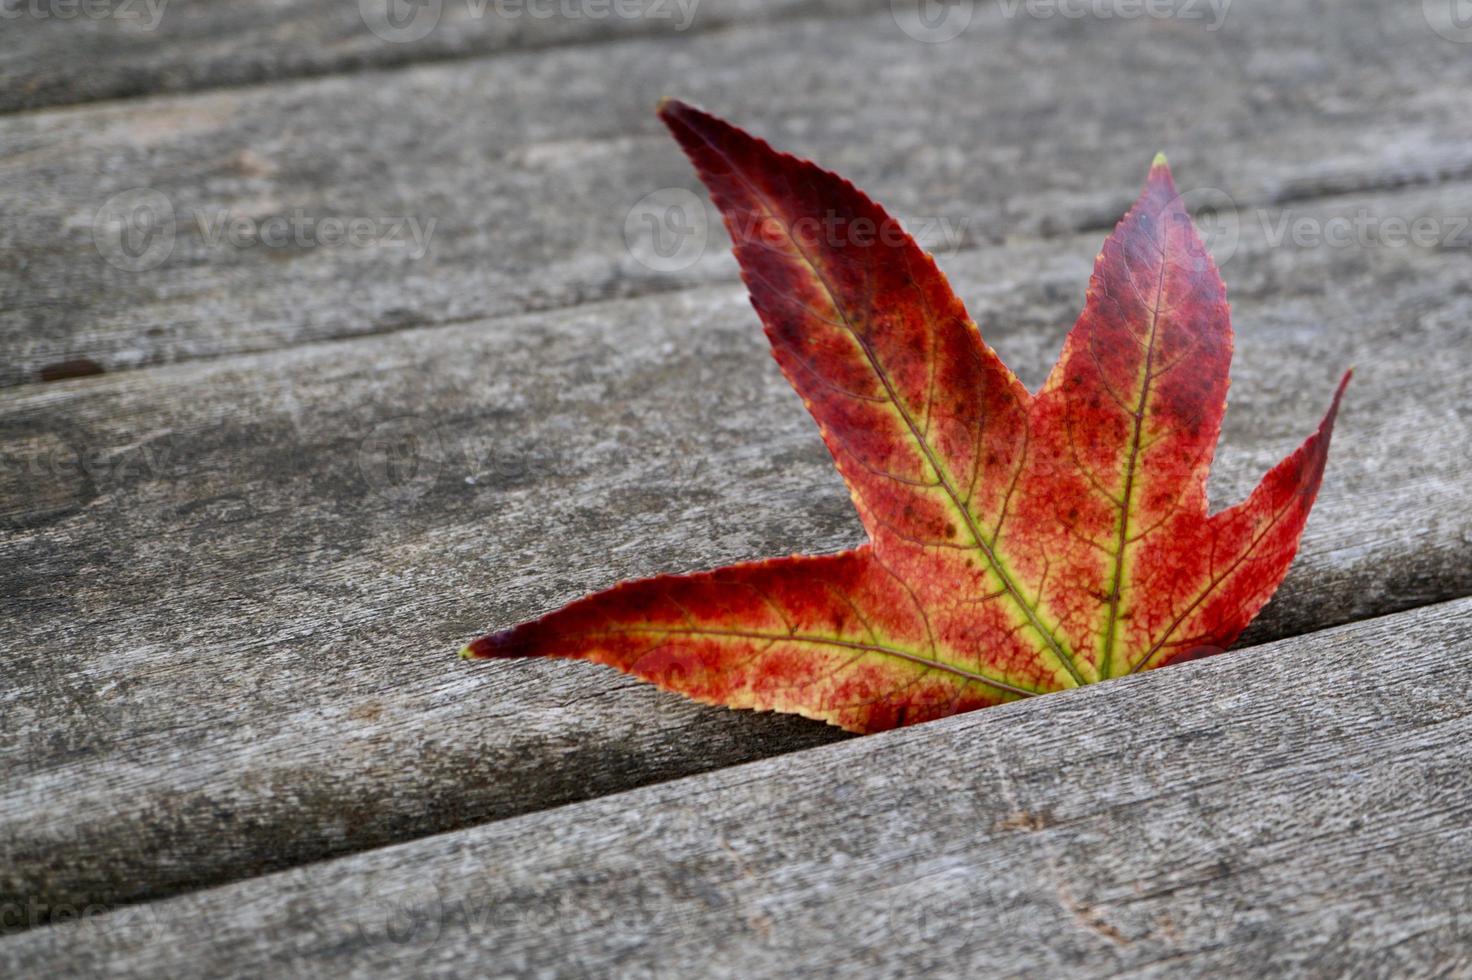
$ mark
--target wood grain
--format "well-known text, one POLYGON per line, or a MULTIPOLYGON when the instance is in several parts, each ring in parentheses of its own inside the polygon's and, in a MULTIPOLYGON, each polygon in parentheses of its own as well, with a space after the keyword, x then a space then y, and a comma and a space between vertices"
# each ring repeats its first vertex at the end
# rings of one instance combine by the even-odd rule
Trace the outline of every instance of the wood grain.
MULTIPOLYGON (((701 103, 856 180, 935 244, 964 246, 1110 226, 1135 195, 1153 153, 1168 151, 1184 190, 1220 189, 1244 207, 1472 175, 1472 151, 1460 135, 1472 128, 1472 58, 1430 31, 1417 4, 1337 3, 1331 18, 1312 0, 1237 0, 1220 30, 1174 20, 1008 16, 1005 5, 975 3, 969 30, 951 43, 922 44, 899 29, 887 6, 866 16, 735 23, 725 30, 601 43, 0 118, 0 386, 34 382, 82 360, 109 371, 554 308, 735 278, 719 222, 702 210, 694 176, 652 114, 656 99, 673 93, 701 103), (366 231, 350 240, 328 222, 359 222, 366 231), (685 241, 668 262, 651 251, 685 241), (120 252, 124 228, 135 254, 120 252)), ((212 5, 210 16, 230 29, 229 5, 212 5)))
POLYGON ((1462 976, 1472 967, 1472 777, 1468 746, 1472 731, 1472 600, 1462 600, 1273 643, 1253 650, 690 778, 100 916, 76 909, 71 922, 0 940, 0 961, 11 975, 382 976, 387 971, 443 976, 741 977, 770 975, 1163 976, 1462 976))
MULTIPOLYGON (((0 600, 13 657, 0 696, 0 902, 131 902, 828 742, 839 733, 800 720, 703 708, 591 666, 566 663, 466 665, 453 652, 476 632, 509 625, 624 578, 855 544, 860 529, 814 429, 777 371, 740 287, 717 285, 671 294, 18 389, 0 397, 0 600)), ((1341 368, 1356 365, 1322 494, 1294 571, 1246 640, 1253 643, 1472 593, 1472 307, 1464 251, 1449 247, 1302 248, 1270 244, 1276 214, 1248 219, 1225 268, 1238 336, 1231 404, 1211 488, 1218 505, 1237 498, 1316 424, 1341 368)), ((1100 232, 950 255, 942 262, 998 351, 1034 386, 1042 379, 1079 307, 1100 232)), ((1469 188, 1457 186, 1310 202, 1287 213, 1313 223, 1363 213, 1387 217, 1467 213, 1469 188)))
POLYGON ((13 0, 5 6, 4 32, 0 34, 0 112, 215 88, 280 82, 291 79, 641 37, 671 38, 742 23, 871 11, 887 8, 887 0, 722 0, 718 3, 683 0, 578 0, 433 0, 403 7, 399 22, 388 21, 384 0, 98 0, 86 14, 80 5, 13 0))

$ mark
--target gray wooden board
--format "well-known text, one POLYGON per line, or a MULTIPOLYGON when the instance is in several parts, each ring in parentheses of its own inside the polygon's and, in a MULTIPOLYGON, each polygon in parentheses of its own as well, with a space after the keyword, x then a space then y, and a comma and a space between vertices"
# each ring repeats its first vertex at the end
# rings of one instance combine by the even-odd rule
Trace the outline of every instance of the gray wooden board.
POLYGON ((458 0, 432 0, 403 7, 398 21, 387 20, 387 0, 90 0, 91 14, 83 13, 81 1, 9 0, 0 39, 0 112, 137 96, 249 84, 446 59, 645 36, 671 37, 749 21, 888 9, 888 0, 458 0))
POLYGON ((1466 599, 1285 640, 1221 657, 480 826, 114 913, 70 909, 68 922, 0 940, 0 961, 12 976, 382 976, 384 971, 443 976, 1233 976, 1468 976, 1472 964, 1472 603, 1466 599))
POLYGON ((1309 0, 1237 0, 1219 31, 1182 21, 1017 16, 999 4, 976 4, 969 30, 951 43, 923 44, 899 30, 889 12, 835 19, 743 24, 708 34, 638 39, 0 118, 0 385, 22 385, 84 359, 108 371, 576 304, 735 278, 719 225, 706 215, 693 173, 652 114, 657 98, 674 93, 703 103, 857 180, 934 243, 976 243, 1110 226, 1133 197, 1155 150, 1169 152, 1192 205, 1210 208, 1223 192, 1244 206, 1466 176, 1472 169, 1469 49, 1436 36, 1415 4, 1336 3, 1332 17, 1309 0), (353 245, 326 220, 360 222, 353 245), (252 244, 258 231, 280 247, 252 244))
MULTIPOLYGON (((510 625, 619 579, 786 553, 834 551, 860 539, 849 502, 810 421, 776 369, 740 286, 718 285, 555 312, 434 328, 12 390, 0 397, 0 609, 4 609, 7 684, 0 686, 0 901, 115 902, 147 898, 831 741, 839 733, 803 720, 703 708, 600 668, 574 663, 466 664, 453 651, 477 631, 510 625)), ((1260 641, 1472 593, 1472 301, 1464 249, 1270 247, 1272 216, 1248 217, 1225 268, 1239 337, 1231 405, 1211 486, 1215 502, 1235 500, 1315 426, 1342 367, 1357 365, 1323 490, 1295 569, 1246 640, 1260 641)), ((1033 386, 1042 379, 1079 307, 1100 232, 950 255, 942 262, 993 343, 1033 386)), ((1319 226, 1335 217, 1468 213, 1472 188, 1458 185, 1304 203, 1289 216, 1319 226)))

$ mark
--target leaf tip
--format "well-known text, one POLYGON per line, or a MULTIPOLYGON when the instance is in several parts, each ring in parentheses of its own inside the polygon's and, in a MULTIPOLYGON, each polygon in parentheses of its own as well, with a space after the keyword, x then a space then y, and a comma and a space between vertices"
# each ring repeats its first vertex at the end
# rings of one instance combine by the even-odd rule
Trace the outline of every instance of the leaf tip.
POLYGON ((471 660, 494 659, 517 655, 505 649, 508 636, 512 631, 482 635, 464 645, 458 653, 461 658, 471 660))
POLYGON ((1350 366, 1344 373, 1337 387, 1333 397, 1329 417, 1330 422, 1336 417, 1345 391, 1354 374, 1354 367, 1350 366))
POLYGON ((658 102, 656 108, 656 113, 659 118, 667 123, 674 119, 688 114, 694 111, 692 106, 677 98, 669 96, 662 96, 658 102))
POLYGON ((1170 198, 1177 197, 1173 175, 1166 156, 1163 152, 1158 152, 1153 159, 1146 180, 1146 194, 1153 192, 1165 195, 1170 198))
POLYGON ((480 636, 463 646, 459 652, 460 658, 476 660, 497 659, 514 659, 539 655, 543 652, 538 643, 538 631, 533 628, 536 624, 523 624, 522 626, 480 636))

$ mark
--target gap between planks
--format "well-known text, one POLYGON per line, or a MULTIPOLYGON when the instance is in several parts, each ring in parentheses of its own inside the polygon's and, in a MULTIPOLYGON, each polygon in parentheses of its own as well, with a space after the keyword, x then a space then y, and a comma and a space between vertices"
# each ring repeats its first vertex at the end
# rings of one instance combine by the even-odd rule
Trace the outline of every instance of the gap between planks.
MULTIPOLYGON (((51 381, 36 379, 0 388, 0 401, 37 386, 59 389, 68 383, 93 384, 100 378, 130 375, 147 377, 149 373, 195 364, 216 363, 226 365, 283 352, 365 342, 387 336, 430 336, 475 322, 489 325, 540 315, 553 315, 573 310, 633 302, 644 298, 696 293, 742 282, 734 268, 728 275, 692 282, 677 282, 654 278, 634 280, 632 289, 619 295, 489 314, 475 314, 328 337, 305 337, 283 344, 255 349, 199 354, 186 358, 113 370, 83 378, 68 378, 51 381)), ((1282 193, 1240 203, 1241 209, 1283 210, 1283 204, 1325 204, 1337 200, 1384 194, 1388 196, 1410 189, 1452 188, 1472 185, 1472 160, 1464 167, 1428 176, 1401 175, 1388 179, 1368 179, 1360 187, 1345 181, 1336 183, 1310 182, 1290 186, 1282 193)), ((1096 233, 1108 235, 1119 219, 1112 222, 1086 222, 1075 228, 1008 237, 1006 248, 1021 247, 1096 233)), ((943 254, 946 262, 997 246, 969 240, 943 254)), ((1232 286, 1228 281, 1228 299, 1232 299, 1232 286)), ((980 323, 984 335, 989 325, 980 323)))
POLYGON ((1472 884, 1457 871, 1472 860, 1472 836, 1466 829, 1469 644, 1472 602, 1462 599, 1279 641, 1260 648, 650 786, 0 938, 0 959, 16 974, 73 975, 109 966, 126 976, 154 976, 188 966, 208 975, 247 967, 277 974, 324 968, 335 975, 374 976, 393 964, 452 975, 537 972, 755 975, 847 965, 888 975, 942 968, 1087 976, 1190 962, 1206 973, 1271 963, 1329 976, 1386 956, 1400 973, 1422 974, 1472 939, 1456 912, 1472 897, 1472 884), (1060 773, 1059 744, 1071 753, 1060 773))
MULTIPOLYGON (((711 20, 701 20, 702 0, 697 0, 694 24, 674 32, 657 22, 641 19, 639 29, 579 36, 535 39, 502 48, 496 36, 474 38, 482 43, 458 49, 451 43, 398 43, 379 39, 373 42, 382 56, 319 65, 298 65, 288 72, 266 79, 208 81, 181 87, 171 87, 166 82, 146 91, 84 98, 66 98, 31 106, 0 106, 0 119, 36 117, 45 113, 95 107, 129 106, 157 98, 180 97, 224 91, 267 91, 301 82, 329 78, 394 73, 426 66, 450 64, 569 49, 592 48, 624 42, 667 39, 673 41, 700 37, 750 25, 837 21, 873 15, 884 4, 857 0, 852 7, 844 6, 843 1, 788 4, 766 13, 711 20)), ((185 58, 152 70, 154 74, 166 77, 194 59, 185 58)), ((186 49, 198 41, 193 37, 178 38, 175 49, 186 49)), ((25 75, 16 75, 10 80, 16 85, 25 85, 25 75)), ((361 35, 371 33, 366 24, 360 24, 361 35)), ((347 0, 357 6, 360 0, 347 0)))

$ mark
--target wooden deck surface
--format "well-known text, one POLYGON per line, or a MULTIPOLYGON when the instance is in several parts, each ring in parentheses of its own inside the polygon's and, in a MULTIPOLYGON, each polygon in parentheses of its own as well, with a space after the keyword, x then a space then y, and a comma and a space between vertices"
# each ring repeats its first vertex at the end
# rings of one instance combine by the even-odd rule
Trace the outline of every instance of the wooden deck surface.
POLYGON ((0 975, 181 974, 377 975, 385 967, 455 975, 747 975, 793 971, 1103 974, 1461 974, 1472 970, 1467 669, 1472 662, 1472 183, 1472 48, 1426 4, 1234 1, 1218 27, 1184 18, 1067 18, 999 2, 953 3, 970 24, 955 40, 925 44, 903 3, 701 2, 685 25, 673 2, 631 18, 481 16, 452 0, 423 39, 386 42, 350 3, 221 4, 172 0, 151 31, 113 19, 16 17, 0 37, 0 654, 0 975), (994 346, 1031 386, 1042 380, 1078 310, 1094 253, 1161 148, 1212 231, 1238 330, 1231 402, 1210 490, 1217 505, 1237 499, 1316 422, 1341 367, 1356 366, 1322 492, 1293 572, 1235 653, 1211 661, 861 740, 804 720, 704 708, 587 664, 461 664, 458 644, 627 577, 852 545, 861 531, 815 430, 771 360, 712 215, 669 261, 652 252, 643 219, 699 186, 651 113, 663 94, 686 96, 857 180, 919 231, 994 346), (222 227, 294 220, 367 220, 375 233, 358 245, 232 243, 222 227), (100 216, 125 205, 174 232, 128 251, 100 216))

